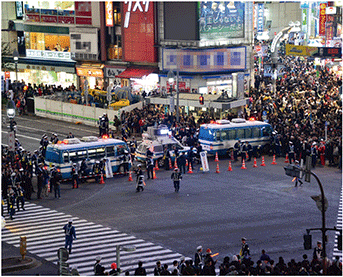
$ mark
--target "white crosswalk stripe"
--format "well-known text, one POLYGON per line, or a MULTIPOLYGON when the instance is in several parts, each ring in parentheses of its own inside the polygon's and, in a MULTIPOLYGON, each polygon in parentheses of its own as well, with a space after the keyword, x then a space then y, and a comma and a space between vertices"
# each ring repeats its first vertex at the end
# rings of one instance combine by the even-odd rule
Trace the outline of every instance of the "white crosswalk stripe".
MULTIPOLYGON (((343 199, 343 188, 342 186, 340 201, 338 213, 337 223, 336 226, 338 229, 342 229, 342 221, 343 223, 342 217, 343 199)), ((338 247, 337 242, 338 244, 337 236, 338 236, 340 232, 338 231, 336 231, 335 242, 334 241, 333 257, 339 256, 339 257, 342 262, 342 250, 338 250, 338 247)))
POLYGON ((57 264, 58 260, 57 255, 57 250, 64 246, 65 241, 63 227, 66 223, 68 219, 73 218, 73 225, 75 226, 77 239, 74 240, 72 253, 67 261, 71 267, 77 268, 81 275, 94 275, 93 268, 96 256, 102 256, 102 264, 109 270, 110 264, 116 261, 116 246, 134 245, 137 251, 131 252, 127 252, 121 251, 120 255, 121 267, 123 271, 135 269, 139 260, 143 260, 143 265, 146 269, 148 274, 152 274, 157 261, 160 260, 162 264, 168 264, 170 268, 174 260, 179 260, 182 255, 171 250, 128 234, 76 217, 32 203, 26 202, 25 207, 26 211, 19 211, 14 216, 14 220, 9 220, 9 215, 5 211, 6 226, 2 231, 2 241, 20 247, 20 236, 26 236, 27 242, 27 250, 32 253, 40 257, 57 264))

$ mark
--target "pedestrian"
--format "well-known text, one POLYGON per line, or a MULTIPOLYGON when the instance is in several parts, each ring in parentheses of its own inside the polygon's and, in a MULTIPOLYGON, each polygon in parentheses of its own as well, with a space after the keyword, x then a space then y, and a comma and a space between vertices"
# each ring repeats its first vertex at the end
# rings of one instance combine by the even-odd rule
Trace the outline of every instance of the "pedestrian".
POLYGON ((96 183, 99 183, 100 173, 100 161, 96 161, 93 166, 93 175, 94 173, 96 183))
POLYGON ((244 237, 242 237, 241 240, 242 243, 240 252, 239 256, 240 254, 240 259, 242 260, 242 264, 243 263, 248 260, 250 259, 250 250, 248 244, 246 242, 246 238, 244 237))
POLYGON ((180 181, 182 178, 182 174, 180 173, 178 168, 175 168, 173 173, 171 175, 171 179, 173 179, 174 184, 175 192, 179 192, 180 186, 180 181))
POLYGON ((117 270, 117 265, 114 261, 111 265, 111 270, 110 270, 108 275, 112 276, 116 276, 120 274, 120 270, 118 268, 117 270))
POLYGON ((171 275, 170 271, 168 270, 168 266, 169 265, 165 264, 163 265, 163 269, 161 273, 161 276, 167 276, 171 275))
POLYGON ((72 189, 80 187, 79 186, 79 179, 77 165, 76 163, 73 163, 71 170, 72 178, 72 189))
POLYGON ((95 275, 108 275, 105 272, 105 268, 104 266, 100 264, 102 258, 101 256, 97 256, 96 259, 96 261, 94 265, 94 271, 95 275))
POLYGON ((21 207, 24 212, 25 210, 24 206, 25 202, 24 197, 24 192, 25 194, 24 190, 20 184, 21 183, 17 183, 16 186, 16 199, 17 207, 17 211, 20 211, 19 204, 20 203, 21 203, 21 207))
POLYGON ((156 265, 154 269, 154 276, 161 276, 162 274, 162 269, 163 271, 161 264, 161 263, 162 262, 158 261, 157 260, 156 265))
POLYGON ((60 170, 55 168, 55 166, 53 166, 51 172, 51 176, 50 183, 52 187, 54 190, 55 198, 60 198, 60 182, 62 178, 60 171, 60 170))
POLYGON ((238 161, 238 157, 241 153, 240 154, 241 150, 241 142, 239 139, 234 145, 234 151, 233 149, 234 155, 234 161, 236 162, 238 161))
POLYGON ((12 188, 10 191, 10 194, 8 200, 8 208, 10 216, 11 221, 12 220, 14 219, 15 209, 16 198, 15 193, 12 188))
POLYGON ((313 254, 313 259, 318 259, 316 260, 321 261, 323 258, 323 252, 322 243, 321 241, 317 241, 317 245, 314 249, 313 254))
POLYGON ((36 175, 37 175, 37 199, 42 199, 41 197, 41 193, 43 188, 44 182, 43 169, 43 165, 44 164, 40 163, 39 164, 36 175))
POLYGON ((186 172, 186 159, 184 153, 181 152, 177 161, 179 169, 180 169, 181 174, 185 174, 186 172))
POLYGON ((200 273, 202 268, 203 262, 203 256, 202 251, 203 247, 198 245, 197 250, 195 254, 194 263, 198 273, 200 273))
POLYGON ((67 224, 63 227, 65 234, 65 248, 68 249, 69 247, 69 254, 71 254, 72 248, 72 244, 74 239, 76 239, 76 235, 75 228, 76 227, 72 226, 73 220, 71 219, 69 219, 67 224))
MULTIPOLYGON (((299 177, 295 177, 295 187, 299 186, 298 185, 298 181, 300 184, 301 187, 303 183, 302 181, 299 177)), ((300 169, 299 162, 298 160, 295 160, 295 166, 300 169)))
POLYGON ((137 276, 145 276, 147 275, 146 270, 143 266, 143 262, 141 261, 138 262, 138 266, 135 270, 135 271, 134 275, 137 276))
POLYGON ((138 166, 138 170, 136 172, 137 177, 136 180, 136 192, 144 191, 144 174, 141 168, 143 166, 140 164, 136 165, 138 166))

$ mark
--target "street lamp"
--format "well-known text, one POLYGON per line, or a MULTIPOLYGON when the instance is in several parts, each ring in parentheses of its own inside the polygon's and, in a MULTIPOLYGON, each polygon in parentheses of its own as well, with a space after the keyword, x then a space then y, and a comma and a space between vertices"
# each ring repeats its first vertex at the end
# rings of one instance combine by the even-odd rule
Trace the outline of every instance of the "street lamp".
MULTIPOLYGON (((176 84, 177 101, 176 104, 176 121, 178 124, 179 120, 179 70, 177 67, 176 84)), ((172 84, 173 84, 175 76, 174 72, 171 70, 170 70, 167 75, 168 82, 172 84)))
POLYGON ((117 245, 116 248, 116 259, 117 269, 120 274, 120 250, 128 252, 131 252, 136 251, 136 247, 133 245, 129 245, 125 246, 117 245))
POLYGON ((17 88, 18 76, 17 63, 18 65, 19 54, 17 50, 14 50, 13 54, 13 58, 15 65, 16 81, 16 87, 15 91, 17 94, 17 88))

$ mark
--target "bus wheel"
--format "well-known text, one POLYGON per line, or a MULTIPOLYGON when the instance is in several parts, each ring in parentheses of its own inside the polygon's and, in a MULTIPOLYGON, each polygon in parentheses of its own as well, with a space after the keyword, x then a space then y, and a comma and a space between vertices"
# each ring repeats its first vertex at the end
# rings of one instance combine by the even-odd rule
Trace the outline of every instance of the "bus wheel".
POLYGON ((120 165, 119 170, 118 168, 118 173, 122 174, 123 176, 125 174, 125 170, 124 165, 120 165))
POLYGON ((165 167, 164 166, 164 160, 163 159, 159 159, 158 162, 158 166, 161 168, 165 167))

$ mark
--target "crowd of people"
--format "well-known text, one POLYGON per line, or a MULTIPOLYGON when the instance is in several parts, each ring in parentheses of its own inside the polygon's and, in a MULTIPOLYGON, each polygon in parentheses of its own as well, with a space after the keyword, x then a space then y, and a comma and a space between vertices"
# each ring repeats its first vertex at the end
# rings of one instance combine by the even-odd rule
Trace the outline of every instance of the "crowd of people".
MULTIPOLYGON (((214 258, 220 253, 214 253, 208 248, 203 254, 203 246, 198 246, 194 255, 194 259, 187 259, 183 256, 178 260, 174 260, 171 267, 167 264, 163 264, 158 260, 154 269, 154 276, 209 276, 246 275, 250 276, 271 275, 325 275, 333 275, 342 276, 342 264, 337 256, 331 261, 327 259, 324 267, 324 263, 322 243, 319 240, 310 259, 305 253, 302 261, 296 262, 293 258, 287 263, 281 255, 276 263, 262 248, 260 257, 256 262, 252 261, 250 254, 250 249, 246 237, 241 238, 241 248, 238 254, 231 257, 225 256, 221 264, 214 258)), ((117 267, 117 263, 111 263, 111 271, 106 271, 106 267, 101 263, 102 257, 97 255, 94 267, 94 271, 95 275, 119 275, 121 269, 117 267)), ((124 275, 146 276, 147 272, 144 266, 144 262, 140 260, 137 266, 134 270, 126 270, 124 275)))

